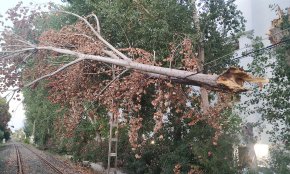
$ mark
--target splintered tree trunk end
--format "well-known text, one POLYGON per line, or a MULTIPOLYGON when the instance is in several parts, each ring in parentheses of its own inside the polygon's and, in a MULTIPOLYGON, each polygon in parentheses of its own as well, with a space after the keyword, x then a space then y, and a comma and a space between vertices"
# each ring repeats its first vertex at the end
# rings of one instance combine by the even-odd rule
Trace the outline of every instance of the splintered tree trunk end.
POLYGON ((219 76, 216 82, 228 90, 234 92, 244 92, 248 90, 243 86, 244 84, 244 82, 259 83, 268 83, 269 81, 269 80, 265 78, 255 77, 245 72, 243 69, 239 68, 232 67, 230 68, 219 76))

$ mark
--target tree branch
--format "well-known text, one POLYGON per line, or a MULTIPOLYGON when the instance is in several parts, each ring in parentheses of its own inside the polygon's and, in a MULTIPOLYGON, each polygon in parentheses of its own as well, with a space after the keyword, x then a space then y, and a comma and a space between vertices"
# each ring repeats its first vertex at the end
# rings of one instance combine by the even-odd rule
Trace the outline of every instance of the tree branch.
POLYGON ((50 77, 60 72, 73 65, 81 61, 85 60, 85 58, 79 58, 65 65, 53 72, 46 75, 42 76, 41 77, 36 79, 29 83, 23 86, 24 87, 28 87, 36 83, 37 82, 49 77, 50 77))
POLYGON ((20 50, 6 51, 0 51, 0 53, 19 53, 29 51, 31 51, 35 49, 35 47, 28 47, 26 48, 20 49, 20 50))
POLYGON ((223 91, 241 92, 247 90, 242 86, 245 81, 257 83, 264 83, 268 81, 262 78, 255 78, 249 75, 241 70, 237 68, 231 68, 223 74, 219 75, 213 75, 198 73, 192 76, 191 76, 193 72, 189 71, 180 70, 161 67, 139 63, 131 61, 127 61, 122 59, 115 59, 113 58, 94 55, 89 55, 65 49, 58 48, 47 46, 49 47, 40 47, 34 48, 40 50, 49 50, 78 57, 79 58, 67 64, 55 71, 51 73, 41 77, 25 85, 25 87, 29 86, 41 80, 52 76, 72 65, 77 63, 83 60, 92 60, 124 67, 128 69, 134 69, 143 73, 147 74, 153 78, 170 79, 177 83, 179 83, 204 87, 212 90, 223 91))
POLYGON ((119 74, 111 81, 97 94, 97 97, 99 97, 108 87, 118 79, 120 79, 118 78, 129 70, 127 69, 123 71, 119 74))
POLYGON ((101 31, 100 26, 100 24, 97 16, 93 13, 87 16, 86 17, 86 18, 93 17, 94 17, 94 18, 96 22, 97 27, 97 31, 100 35, 100 29, 101 31))
POLYGON ((113 51, 119 56, 123 59, 126 60, 130 61, 130 59, 125 55, 119 51, 103 38, 94 28, 86 19, 76 14, 71 12, 63 11, 59 10, 61 11, 56 11, 59 12, 69 14, 74 16, 85 22, 85 23, 91 30, 96 36, 100 41, 101 41, 109 48, 113 51))

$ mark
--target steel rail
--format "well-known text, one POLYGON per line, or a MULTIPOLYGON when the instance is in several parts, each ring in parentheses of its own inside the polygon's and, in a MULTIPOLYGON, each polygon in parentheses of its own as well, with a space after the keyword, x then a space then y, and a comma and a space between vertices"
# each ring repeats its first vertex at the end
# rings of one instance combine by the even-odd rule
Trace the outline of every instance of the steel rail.
POLYGON ((60 174, 64 174, 64 172, 62 172, 59 168, 55 167, 55 166, 40 155, 35 152, 22 144, 21 145, 33 153, 40 159, 43 161, 41 162, 43 162, 48 166, 58 173, 60 174))
POLYGON ((22 162, 21 155, 17 146, 14 144, 15 152, 16 150, 17 162, 17 166, 18 168, 17 171, 18 169, 17 173, 20 174, 24 174, 22 166, 22 162))

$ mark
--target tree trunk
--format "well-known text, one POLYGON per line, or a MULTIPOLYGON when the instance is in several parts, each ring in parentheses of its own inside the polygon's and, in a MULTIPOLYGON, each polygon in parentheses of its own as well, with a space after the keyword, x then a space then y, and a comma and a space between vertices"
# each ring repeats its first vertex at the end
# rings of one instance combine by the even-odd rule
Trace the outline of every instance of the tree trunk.
POLYGON ((269 81, 263 78, 255 78, 246 73, 242 70, 238 68, 230 68, 224 73, 220 75, 215 75, 205 74, 188 71, 168 68, 151 65, 136 62, 127 60, 119 59, 94 55, 90 55, 77 52, 66 49, 59 48, 47 46, 48 47, 37 47, 32 49, 43 50, 49 50, 64 54, 71 55, 78 58, 55 71, 49 74, 43 76, 25 85, 24 87, 30 86, 37 82, 41 80, 52 76, 62 71, 71 66, 84 60, 93 60, 97 61, 111 64, 119 66, 125 67, 129 69, 135 70, 145 74, 152 78, 158 78, 172 81, 172 82, 203 87, 210 90, 220 91, 235 92, 239 92, 248 91, 243 86, 244 81, 252 82, 257 83, 265 83, 269 81))

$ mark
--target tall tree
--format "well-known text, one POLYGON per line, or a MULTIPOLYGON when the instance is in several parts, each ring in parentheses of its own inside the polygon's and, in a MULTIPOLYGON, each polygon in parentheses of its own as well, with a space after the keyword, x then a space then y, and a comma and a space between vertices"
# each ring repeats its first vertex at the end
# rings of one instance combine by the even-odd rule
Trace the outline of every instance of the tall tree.
POLYGON ((0 98, 0 141, 1 139, 1 142, 4 137, 7 141, 10 137, 10 129, 8 127, 8 122, 10 121, 11 115, 9 112, 9 107, 4 98, 0 98))

